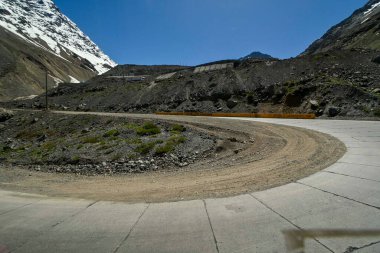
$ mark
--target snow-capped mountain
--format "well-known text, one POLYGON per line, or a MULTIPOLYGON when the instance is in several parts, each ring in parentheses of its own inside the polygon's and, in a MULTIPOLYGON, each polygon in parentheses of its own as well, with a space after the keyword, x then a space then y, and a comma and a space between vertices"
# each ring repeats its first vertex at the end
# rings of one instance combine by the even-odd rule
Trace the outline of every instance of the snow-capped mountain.
POLYGON ((101 74, 116 66, 116 63, 103 53, 95 43, 87 36, 68 18, 63 14, 59 10, 52 0, 0 0, 0 26, 12 33, 18 36, 24 40, 38 47, 51 52, 56 55, 69 61, 73 58, 80 58, 85 59, 91 64, 86 64, 86 67, 101 74))
POLYGON ((380 0, 370 0, 365 6, 355 11, 351 16, 340 23, 334 26, 326 32, 326 34, 322 37, 314 42, 303 54, 311 54, 323 52, 334 49, 341 49, 362 48, 376 50, 380 50, 380 0))

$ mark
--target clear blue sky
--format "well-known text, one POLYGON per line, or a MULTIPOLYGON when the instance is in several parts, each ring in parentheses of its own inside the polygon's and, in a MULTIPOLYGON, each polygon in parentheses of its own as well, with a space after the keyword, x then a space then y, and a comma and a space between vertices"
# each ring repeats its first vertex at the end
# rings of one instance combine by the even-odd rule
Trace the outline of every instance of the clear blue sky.
POLYGON ((287 58, 296 56, 300 53, 312 42, 320 37, 331 27, 350 15, 355 10, 365 4, 367 0, 53 0, 63 12, 71 19, 107 54, 119 64, 173 64, 194 65, 216 60, 236 58, 246 55, 253 51, 260 51, 279 58, 287 58))

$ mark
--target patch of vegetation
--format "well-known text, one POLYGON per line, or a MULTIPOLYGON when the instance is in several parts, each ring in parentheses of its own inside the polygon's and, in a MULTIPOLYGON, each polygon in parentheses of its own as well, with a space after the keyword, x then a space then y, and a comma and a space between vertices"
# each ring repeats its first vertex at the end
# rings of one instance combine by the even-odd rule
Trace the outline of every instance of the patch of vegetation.
POLYGON ((122 155, 119 153, 114 154, 111 158, 111 161, 116 161, 122 158, 122 155))
POLYGON ((42 135, 44 135, 43 134, 42 130, 35 130, 27 129, 29 130, 24 130, 17 133, 16 138, 30 140, 38 137, 42 135))
POLYGON ((139 127, 137 124, 133 123, 127 123, 123 125, 125 126, 124 127, 128 129, 135 130, 136 131, 139 127))
POLYGON ((142 127, 138 127, 136 130, 136 132, 137 134, 142 136, 145 135, 155 135, 161 133, 161 132, 160 128, 153 123, 151 122, 146 122, 142 127))
POLYGON ((171 152, 175 149, 176 146, 186 141, 186 137, 179 135, 174 135, 173 137, 172 135, 164 145, 161 145, 155 149, 155 155, 160 155, 171 152))
POLYGON ((88 136, 90 137, 85 137, 81 139, 82 143, 87 144, 89 144, 87 143, 93 144, 101 142, 101 138, 97 136, 88 136))
POLYGON ((141 144, 142 142, 141 138, 130 138, 128 139, 124 139, 124 142, 128 144, 141 144))
POLYGON ((186 131, 186 127, 183 127, 185 126, 178 124, 176 124, 172 126, 171 131, 173 133, 179 133, 184 132, 186 131))
POLYGON ((168 153, 174 150, 174 146, 172 144, 168 143, 164 144, 166 145, 162 145, 156 148, 155 151, 155 155, 161 155, 167 153, 168 153))
POLYGON ((138 146, 134 149, 134 151, 142 155, 146 155, 147 154, 155 147, 157 143, 154 141, 152 142, 150 142, 144 143, 138 146))
POLYGON ((120 135, 120 132, 116 129, 112 129, 108 131, 103 135, 103 137, 107 137, 116 136, 120 135))
POLYGON ((44 143, 41 146, 44 150, 49 152, 55 149, 56 147, 56 142, 52 141, 49 141, 44 143))

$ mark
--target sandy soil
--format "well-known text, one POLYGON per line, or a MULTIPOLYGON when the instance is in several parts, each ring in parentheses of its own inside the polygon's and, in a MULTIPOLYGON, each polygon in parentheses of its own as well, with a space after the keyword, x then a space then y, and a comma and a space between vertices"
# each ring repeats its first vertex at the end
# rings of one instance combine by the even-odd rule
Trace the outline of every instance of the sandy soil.
POLYGON ((156 118, 180 122, 216 132, 223 138, 232 137, 238 141, 220 143, 221 151, 216 153, 211 157, 190 166, 185 169, 169 170, 139 174, 116 176, 96 176, 90 177, 65 174, 53 174, 27 171, 19 168, 6 168, 0 165, 0 188, 8 190, 40 194, 55 197, 71 197, 98 200, 133 202, 159 202, 230 196, 248 192, 258 191, 289 183, 312 174, 327 167, 337 161, 346 151, 344 144, 332 136, 309 130, 299 128, 253 122, 214 118, 200 117, 190 117, 97 113, 95 114, 121 117, 150 118, 156 118))

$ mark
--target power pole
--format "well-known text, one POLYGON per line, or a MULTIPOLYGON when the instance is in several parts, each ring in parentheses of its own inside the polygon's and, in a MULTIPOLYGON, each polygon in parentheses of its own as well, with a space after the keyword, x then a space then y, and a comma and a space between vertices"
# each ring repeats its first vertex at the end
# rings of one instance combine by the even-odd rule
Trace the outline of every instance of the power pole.
POLYGON ((45 102, 46 110, 50 109, 48 107, 48 70, 49 69, 45 68, 45 102))

